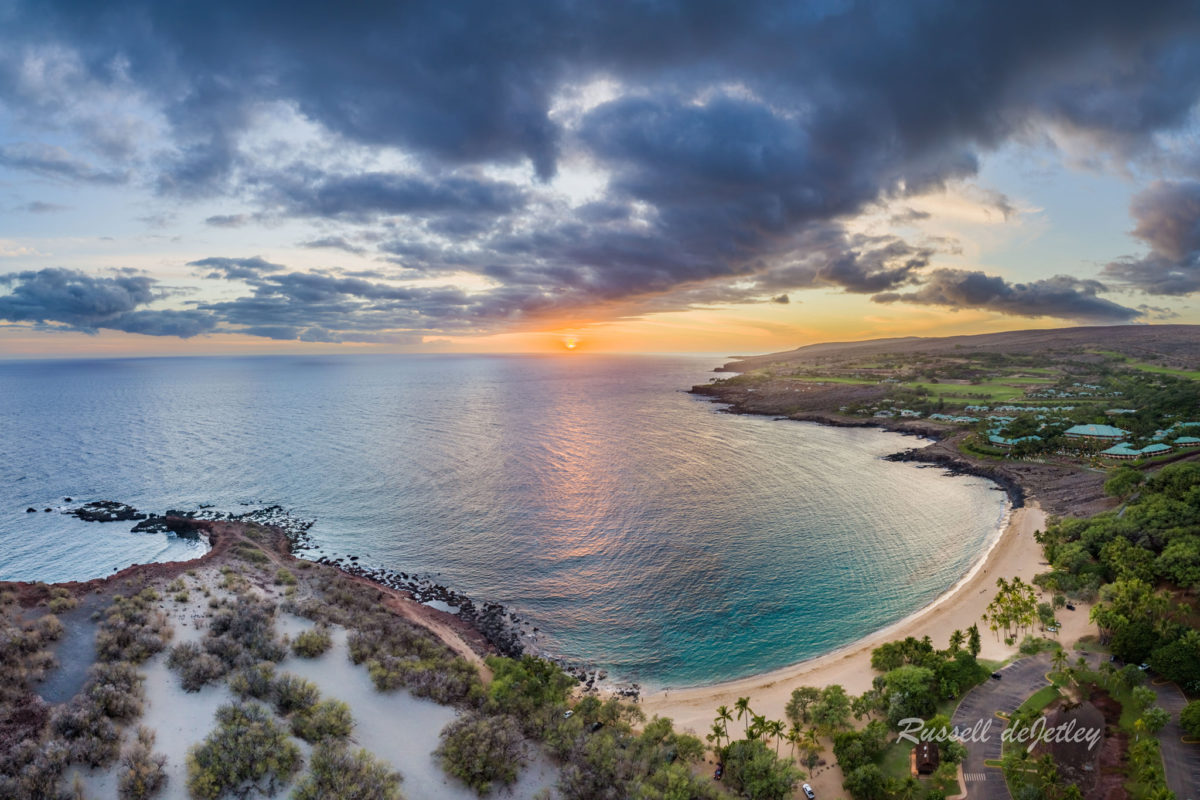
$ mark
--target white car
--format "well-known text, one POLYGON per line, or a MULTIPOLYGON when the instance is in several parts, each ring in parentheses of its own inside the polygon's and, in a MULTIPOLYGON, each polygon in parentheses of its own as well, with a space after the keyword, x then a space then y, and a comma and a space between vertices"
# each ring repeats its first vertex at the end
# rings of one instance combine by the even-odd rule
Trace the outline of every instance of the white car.
POLYGON ((810 800, 815 800, 815 794, 812 788, 807 782, 802 785, 802 790, 807 798, 810 800))

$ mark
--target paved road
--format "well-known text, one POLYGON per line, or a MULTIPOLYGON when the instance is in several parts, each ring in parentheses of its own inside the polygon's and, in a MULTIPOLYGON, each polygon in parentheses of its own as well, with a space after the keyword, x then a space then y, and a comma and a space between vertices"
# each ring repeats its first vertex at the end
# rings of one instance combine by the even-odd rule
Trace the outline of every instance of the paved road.
POLYGON ((1151 686, 1158 695, 1158 704, 1171 713, 1172 719, 1159 735, 1168 787, 1175 793, 1177 800, 1200 800, 1200 744, 1188 744, 1183 742, 1183 732, 1178 721, 1179 714, 1187 702, 1181 691, 1173 684, 1151 686))
MULTIPOLYGON (((963 764, 965 788, 971 800, 1011 800, 1001 770, 985 766, 985 760, 1000 759, 1002 743, 1000 735, 1007 723, 994 715, 997 711, 1012 714, 1028 696, 1049 683, 1045 675, 1051 668, 1049 653, 1042 653, 1037 656, 1016 661, 1001 669, 1002 680, 991 680, 967 693, 953 715, 952 723, 961 730, 992 721, 986 741, 967 743, 968 755, 963 764)), ((1200 745, 1184 743, 1178 716, 1187 701, 1178 688, 1169 684, 1152 686, 1158 695, 1158 704, 1171 713, 1172 720, 1159 735, 1168 787, 1174 792, 1178 800, 1200 800, 1200 745)), ((1095 668, 1101 663, 1098 654, 1085 654, 1090 667, 1095 668)), ((1080 654, 1071 652, 1072 662, 1080 654)))
POLYGON ((986 766, 985 761, 1001 758, 1001 733, 1008 723, 996 716, 996 712, 1013 713, 1034 691, 1050 683, 1045 677, 1051 666, 1049 654, 1042 653, 1037 656, 1018 660, 1001 669, 1002 680, 990 680, 969 692, 959 704, 952 718, 952 724, 960 730, 971 728, 982 731, 987 725, 986 734, 981 741, 971 741, 966 743, 968 754, 962 766, 966 791, 970 800, 1011 800, 1001 769, 986 766))

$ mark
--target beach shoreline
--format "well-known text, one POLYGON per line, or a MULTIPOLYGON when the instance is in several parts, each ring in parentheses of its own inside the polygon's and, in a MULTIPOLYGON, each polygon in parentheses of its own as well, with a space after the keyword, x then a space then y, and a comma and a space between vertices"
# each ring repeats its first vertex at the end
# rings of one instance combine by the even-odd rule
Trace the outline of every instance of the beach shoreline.
MULTIPOLYGON (((945 647, 950 634, 957 629, 965 631, 971 624, 981 624, 981 659, 1004 660, 1018 651, 987 630, 981 618, 993 596, 996 579, 1018 576, 1027 581, 1045 569, 1041 548, 1034 538, 1034 532, 1044 528, 1047 515, 1036 503, 1010 510, 1006 524, 985 553, 957 583, 932 602, 900 620, 826 654, 765 673, 709 685, 648 692, 642 695, 641 706, 649 718, 655 715, 672 718, 679 729, 703 735, 710 727, 717 706, 733 706, 738 697, 749 697, 756 713, 775 719, 785 719, 784 708, 794 688, 804 685, 820 687, 839 683, 852 695, 869 690, 876 674, 870 666, 871 651, 882 643, 911 636, 919 638, 929 635, 937 647, 945 647)), ((1075 611, 1063 611, 1060 615, 1063 625, 1058 638, 1068 645, 1088 631, 1088 609, 1081 607, 1075 611)))

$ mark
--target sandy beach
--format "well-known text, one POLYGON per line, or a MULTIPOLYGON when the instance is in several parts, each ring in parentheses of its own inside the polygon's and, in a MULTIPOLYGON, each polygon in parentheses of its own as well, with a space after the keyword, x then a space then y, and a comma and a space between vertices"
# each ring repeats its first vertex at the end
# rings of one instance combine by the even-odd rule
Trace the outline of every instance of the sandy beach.
MULTIPOLYGON (((829 654, 768 673, 706 687, 662 690, 643 696, 642 705, 646 714, 673 717, 678 728, 704 736, 714 719, 714 709, 723 704, 732 707, 738 697, 749 696, 755 712, 776 719, 784 719, 784 708, 792 690, 800 685, 821 686, 840 683, 850 694, 859 694, 870 688, 874 673, 870 665, 870 651, 881 643, 910 636, 931 636, 937 646, 944 648, 951 632, 977 623, 993 596, 997 578, 1018 576, 1027 581, 1046 569, 1040 547, 1033 535, 1045 525, 1046 515, 1036 504, 1013 510, 1003 531, 985 556, 962 581, 931 604, 896 623, 829 654)), ((1076 611, 1061 611, 1058 616, 1064 627, 1058 638, 1067 646, 1089 631, 1087 606, 1080 605, 1076 611)), ((982 658, 1000 660, 1016 653, 1016 647, 1008 647, 982 625, 982 658)))

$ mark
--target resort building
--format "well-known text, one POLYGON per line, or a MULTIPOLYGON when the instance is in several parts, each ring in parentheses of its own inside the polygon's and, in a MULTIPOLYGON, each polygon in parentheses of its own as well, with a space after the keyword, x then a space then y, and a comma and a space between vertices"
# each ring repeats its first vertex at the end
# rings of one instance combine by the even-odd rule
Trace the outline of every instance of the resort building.
POLYGON ((1000 436, 996 434, 993 434, 988 437, 989 443, 1000 448, 1009 449, 1022 442, 1027 441, 1041 441, 1040 437, 1035 435, 1031 435, 1013 438, 1008 438, 1000 436))
POLYGON ((1120 460, 1131 460, 1160 455, 1171 452, 1173 448, 1169 445, 1159 443, 1151 444, 1139 449, 1133 447, 1127 443, 1120 443, 1101 452, 1100 455, 1109 458, 1120 460))
POLYGON ((1182 447, 1187 448, 1200 446, 1200 438, 1189 436, 1184 436, 1175 439, 1172 444, 1177 447, 1182 447))
POLYGON ((1084 424, 1074 426, 1066 430, 1065 434, 1068 438, 1117 441, 1128 437, 1130 432, 1113 426, 1100 424, 1084 424))
POLYGON ((932 742, 920 742, 913 752, 914 766, 917 774, 926 775, 932 774, 938 766, 940 758, 937 744, 932 742))

